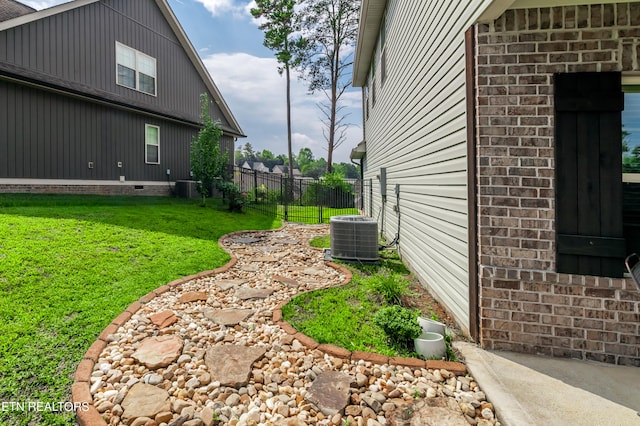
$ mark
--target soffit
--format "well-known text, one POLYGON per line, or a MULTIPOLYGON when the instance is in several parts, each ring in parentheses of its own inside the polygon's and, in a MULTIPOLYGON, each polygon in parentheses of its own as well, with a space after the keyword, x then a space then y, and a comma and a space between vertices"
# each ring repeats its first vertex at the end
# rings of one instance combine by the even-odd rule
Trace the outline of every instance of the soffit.
POLYGON ((358 35, 354 60, 353 73, 353 87, 360 87, 365 85, 369 68, 376 45, 378 37, 379 30, 386 6, 388 0, 363 0, 361 5, 358 35))
POLYGON ((479 18, 477 22, 490 22, 500 17, 507 9, 524 9, 546 7, 573 6, 580 5, 603 4, 626 3, 631 3, 635 0, 494 0, 486 9, 479 18))

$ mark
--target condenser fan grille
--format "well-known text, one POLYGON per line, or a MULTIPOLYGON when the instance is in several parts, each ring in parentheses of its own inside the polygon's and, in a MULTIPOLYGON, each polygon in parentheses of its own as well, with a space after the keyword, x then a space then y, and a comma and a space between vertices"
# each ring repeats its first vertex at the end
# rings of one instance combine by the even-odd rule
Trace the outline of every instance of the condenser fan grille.
POLYGON ((331 256, 336 259, 345 260, 370 261, 378 261, 377 223, 373 218, 355 215, 344 215, 330 217, 330 242, 331 256))

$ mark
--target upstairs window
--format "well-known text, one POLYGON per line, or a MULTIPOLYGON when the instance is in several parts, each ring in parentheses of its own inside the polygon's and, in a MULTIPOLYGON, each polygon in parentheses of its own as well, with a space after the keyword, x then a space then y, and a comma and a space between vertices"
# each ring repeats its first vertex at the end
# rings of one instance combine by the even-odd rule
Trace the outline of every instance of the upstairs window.
POLYGON ((386 79, 387 72, 386 61, 386 51, 385 47, 386 35, 386 10, 382 20, 380 30, 380 40, 381 60, 381 64, 380 68, 381 72, 381 87, 383 86, 386 79))
POLYGON ((116 42, 117 84, 135 90, 151 95, 156 95, 156 59, 120 43, 116 42))
POLYGON ((147 124, 145 127, 145 162, 148 164, 160 164, 159 157, 159 127, 157 126, 147 124))

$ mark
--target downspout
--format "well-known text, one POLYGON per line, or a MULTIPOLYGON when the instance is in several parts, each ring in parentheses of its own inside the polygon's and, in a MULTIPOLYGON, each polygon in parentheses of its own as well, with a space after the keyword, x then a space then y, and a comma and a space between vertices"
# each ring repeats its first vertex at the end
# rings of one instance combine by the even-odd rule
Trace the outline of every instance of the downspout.
MULTIPOLYGON (((366 104, 365 93, 365 88, 361 86, 361 93, 362 115, 362 140, 366 140, 365 137, 365 126, 366 122, 365 117, 365 108, 366 104)), ((360 198, 362 201, 362 205, 360 210, 364 210, 364 175, 363 158, 360 158, 359 164, 360 168, 361 194, 360 198)), ((357 166, 359 165, 352 159, 350 159, 351 163, 357 166)))
POLYGON ((480 316, 479 293, 480 288, 479 273, 478 238, 477 197, 477 189, 476 166, 477 162, 476 145, 477 140, 476 123, 476 109, 475 105, 476 95, 476 45, 475 45, 477 26, 473 25, 465 33, 466 90, 467 164, 467 177, 468 229, 469 311, 469 330, 471 338, 480 343, 480 316))
MULTIPOLYGON (((365 107, 366 107, 365 90, 364 85, 361 89, 361 93, 362 123, 362 140, 366 140, 365 135, 366 118, 365 117, 366 112, 365 107)), ((364 181, 363 158, 360 158, 360 181, 364 181)), ((352 159, 350 159, 353 164, 357 166, 358 164, 352 159)))

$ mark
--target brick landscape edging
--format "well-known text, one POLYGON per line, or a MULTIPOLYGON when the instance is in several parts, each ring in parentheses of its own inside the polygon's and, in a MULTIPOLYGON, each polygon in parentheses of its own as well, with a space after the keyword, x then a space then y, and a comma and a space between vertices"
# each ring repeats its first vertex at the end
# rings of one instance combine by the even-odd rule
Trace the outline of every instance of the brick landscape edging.
MULTIPOLYGON (((156 297, 192 280, 213 276, 227 271, 237 263, 236 255, 221 244, 222 240, 235 235, 253 232, 276 232, 283 228, 272 230, 255 230, 237 231, 221 236, 218 241, 218 245, 231 256, 231 260, 221 267, 211 270, 205 271, 174 280, 146 294, 130 305, 105 328, 84 355, 75 372, 71 393, 72 402, 88 409, 84 412, 82 407, 76 413, 77 422, 81 426, 107 426, 106 422, 94 406, 90 388, 90 381, 91 375, 102 351, 106 348, 108 336, 115 333, 119 327, 123 326, 143 305, 148 303, 156 297)), ((417 358, 391 357, 375 353, 359 351, 352 351, 330 344, 320 344, 313 339, 299 332, 287 322, 282 319, 282 308, 290 299, 278 306, 273 312, 272 321, 278 325, 287 333, 292 335, 303 345, 312 350, 316 349, 329 355, 340 359, 357 361, 361 360, 379 364, 387 364, 416 368, 439 369, 445 369, 456 375, 466 375, 466 366, 458 362, 427 360, 421 360, 417 358)), ((347 268, 330 261, 324 261, 326 265, 344 274, 345 278, 339 286, 348 284, 352 278, 352 274, 347 268)))
MULTIPOLYGON (((283 303, 274 310, 273 317, 273 321, 289 334, 292 334, 302 344, 310 349, 317 349, 331 356, 346 360, 357 361, 361 360, 379 364, 387 364, 415 368, 438 369, 445 369, 456 375, 463 375, 467 373, 466 365, 460 362, 433 360, 422 360, 418 358, 394 357, 388 357, 378 353, 359 351, 350 351, 344 348, 338 346, 327 344, 320 344, 313 339, 299 332, 287 322, 282 319, 282 314, 281 309, 288 301, 283 303)), ((347 268, 330 261, 326 261, 325 264, 337 270, 346 276, 339 286, 348 284, 352 278, 352 274, 347 268)), ((298 296, 305 293, 300 293, 298 296)))

